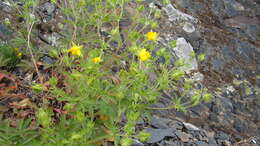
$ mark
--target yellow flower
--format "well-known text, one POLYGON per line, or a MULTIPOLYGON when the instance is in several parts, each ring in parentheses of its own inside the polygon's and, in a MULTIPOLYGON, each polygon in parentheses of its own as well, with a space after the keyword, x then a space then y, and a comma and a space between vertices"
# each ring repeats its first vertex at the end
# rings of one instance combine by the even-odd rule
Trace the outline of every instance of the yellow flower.
POLYGON ((145 61, 149 59, 151 56, 150 52, 146 51, 146 49, 143 49, 138 52, 138 56, 141 61, 145 61))
POLYGON ((21 52, 16 55, 18 56, 16 57, 21 58, 23 54, 21 52))
POLYGON ((68 50, 68 54, 69 53, 75 56, 81 56, 82 55, 81 50, 83 46, 79 46, 74 44, 73 42, 72 45, 73 43, 72 47, 68 50))
POLYGON ((155 32, 148 32, 146 35, 148 40, 150 40, 155 41, 157 38, 157 33, 155 32))
POLYGON ((98 63, 102 61, 101 58, 102 57, 96 57, 91 60, 95 63, 98 63))

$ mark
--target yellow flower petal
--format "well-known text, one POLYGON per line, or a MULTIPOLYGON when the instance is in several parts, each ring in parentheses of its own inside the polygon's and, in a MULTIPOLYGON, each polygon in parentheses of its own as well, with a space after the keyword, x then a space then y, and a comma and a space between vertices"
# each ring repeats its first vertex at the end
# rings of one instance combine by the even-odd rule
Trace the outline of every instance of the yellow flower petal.
POLYGON ((21 58, 23 54, 21 52, 16 55, 18 56, 16 57, 21 58))
POLYGON ((146 51, 146 49, 143 49, 139 51, 138 54, 139 60, 144 61, 145 61, 151 58, 151 56, 150 52, 146 51))
POLYGON ((73 43, 72 42, 73 46, 68 50, 68 54, 69 53, 72 55, 77 56, 81 56, 82 55, 81 50, 83 47, 83 46, 76 45, 73 43))
POLYGON ((148 40, 156 41, 157 37, 157 33, 155 32, 148 32, 146 35, 148 40))
POLYGON ((95 63, 98 63, 102 61, 101 58, 102 57, 96 57, 91 60, 95 63))

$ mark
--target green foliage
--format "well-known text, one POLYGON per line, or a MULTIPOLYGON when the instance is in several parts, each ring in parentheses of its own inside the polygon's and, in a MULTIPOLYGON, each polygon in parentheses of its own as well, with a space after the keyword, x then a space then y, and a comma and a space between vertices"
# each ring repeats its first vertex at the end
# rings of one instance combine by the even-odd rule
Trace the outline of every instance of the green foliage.
POLYGON ((29 125, 32 120, 31 119, 27 119, 25 120, 19 120, 17 124, 16 122, 16 127, 11 127, 10 124, 11 121, 5 120, 1 120, 0 125, 0 144, 1 146, 4 145, 8 146, 15 145, 23 146, 27 145, 29 146, 35 144, 36 139, 40 136, 35 128, 30 128, 29 125))
POLYGON ((4 67, 4 66, 8 67, 12 67, 19 63, 20 59, 22 58, 23 50, 20 49, 19 47, 20 47, 22 43, 21 40, 17 39, 13 39, 5 43, 0 43, 0 67, 4 67))

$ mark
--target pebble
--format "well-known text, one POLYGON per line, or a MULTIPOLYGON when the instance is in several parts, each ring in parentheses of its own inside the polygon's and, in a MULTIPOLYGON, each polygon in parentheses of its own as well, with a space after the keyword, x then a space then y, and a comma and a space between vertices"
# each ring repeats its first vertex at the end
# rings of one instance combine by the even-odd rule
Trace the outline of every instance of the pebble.
POLYGON ((193 24, 186 22, 183 27, 183 30, 188 33, 191 33, 195 31, 195 28, 193 24))
POLYGON ((190 130, 199 131, 200 129, 194 125, 190 123, 183 122, 184 126, 187 130, 190 130))
POLYGON ((191 137, 191 135, 183 132, 177 131, 175 133, 178 138, 183 142, 189 142, 191 137))

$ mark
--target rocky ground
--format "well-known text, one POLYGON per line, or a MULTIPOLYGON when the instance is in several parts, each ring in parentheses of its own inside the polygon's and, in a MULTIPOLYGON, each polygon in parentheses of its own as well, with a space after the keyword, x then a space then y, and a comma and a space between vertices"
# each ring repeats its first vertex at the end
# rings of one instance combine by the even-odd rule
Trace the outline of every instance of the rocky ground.
MULTIPOLYGON (((260 80, 259 76, 260 72, 259 65, 260 52, 259 31, 260 33, 259 17, 260 3, 256 0, 176 0, 168 5, 162 5, 160 1, 152 0, 145 0, 147 8, 154 8, 160 10, 164 16, 160 18, 160 27, 157 31, 160 35, 158 46, 164 46, 172 51, 178 57, 187 57, 191 49, 198 53, 206 53, 206 60, 202 62, 190 60, 194 70, 198 70, 196 78, 201 81, 202 84, 216 93, 212 102, 199 105, 190 109, 185 113, 172 110, 155 110, 150 121, 145 118, 140 120, 137 126, 144 129, 152 135, 147 143, 141 143, 137 139, 133 145, 138 146, 150 145, 167 146, 209 146, 250 145, 255 146, 260 144, 260 99, 259 94, 260 80), (187 49, 185 52, 178 52, 169 46, 166 45, 172 40, 177 40, 177 47, 187 49)), ((47 48, 50 45, 55 45, 59 37, 58 29, 50 27, 58 25, 58 10, 51 3, 47 2, 40 6, 39 11, 42 15, 42 23, 38 29, 38 39, 42 41, 43 48, 47 48)), ((10 10, 8 4, 0 0, 0 36, 1 40, 5 40, 12 36, 11 32, 2 22, 7 18, 11 19, 10 10)), ((171 99, 169 96, 165 95, 155 107, 165 107, 171 99)), ((42 61, 51 64, 53 60, 47 56, 43 56, 42 61)), ((127 29, 127 23, 122 23, 122 27, 127 29)), ((131 5, 126 10, 131 12, 131 5)))

